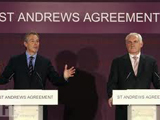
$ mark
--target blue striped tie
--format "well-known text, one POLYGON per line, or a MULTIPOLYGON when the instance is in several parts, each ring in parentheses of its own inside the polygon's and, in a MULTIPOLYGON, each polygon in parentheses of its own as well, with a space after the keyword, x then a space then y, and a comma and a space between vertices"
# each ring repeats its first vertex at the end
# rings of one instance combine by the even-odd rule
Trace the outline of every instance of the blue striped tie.
POLYGON ((34 58, 34 57, 31 56, 30 58, 29 65, 29 75, 31 76, 33 73, 33 62, 32 62, 34 58))

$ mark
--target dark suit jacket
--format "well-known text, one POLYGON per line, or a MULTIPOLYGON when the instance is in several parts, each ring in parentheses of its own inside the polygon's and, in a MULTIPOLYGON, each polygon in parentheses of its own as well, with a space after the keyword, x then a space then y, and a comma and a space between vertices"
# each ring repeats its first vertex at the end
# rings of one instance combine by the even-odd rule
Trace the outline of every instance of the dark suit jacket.
POLYGON ((110 72, 109 79, 107 85, 107 90, 109 99, 112 95, 112 90, 117 89, 146 89, 150 88, 151 82, 152 82, 155 88, 160 88, 160 80, 158 75, 158 69, 156 61, 153 57, 141 54, 139 63, 137 76, 135 76, 131 63, 129 56, 129 54, 126 54, 126 55, 119 57, 113 60, 110 72))
MULTIPOLYGON (((142 55, 141 54, 139 63, 137 76, 135 76, 132 66, 129 56, 129 54, 126 54, 126 55, 119 57, 113 60, 111 67, 109 78, 107 85, 108 98, 112 97, 112 90, 119 89, 149 89, 152 82, 155 88, 160 88, 160 78, 158 74, 158 69, 156 61, 154 58, 146 55, 142 55)), ((127 120, 127 106, 120 105, 122 106, 116 106, 115 116, 115 120, 127 120)))
POLYGON ((64 77, 59 77, 59 76, 55 70, 54 69, 54 68, 49 60, 39 55, 38 54, 35 63, 34 72, 32 77, 29 76, 29 71, 27 63, 26 55, 25 53, 20 55, 15 56, 10 59, 8 64, 0 77, 0 84, 4 84, 9 82, 11 76, 13 75, 14 81, 14 88, 17 89, 44 89, 46 82, 47 78, 54 84, 56 85, 60 83, 64 83, 66 81, 62 78, 64 77))

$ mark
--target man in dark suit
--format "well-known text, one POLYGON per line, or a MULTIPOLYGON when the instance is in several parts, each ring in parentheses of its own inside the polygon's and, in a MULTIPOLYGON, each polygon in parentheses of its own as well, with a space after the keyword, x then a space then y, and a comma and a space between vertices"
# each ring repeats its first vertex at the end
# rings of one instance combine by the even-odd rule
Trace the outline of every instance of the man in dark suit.
MULTIPOLYGON (((151 81, 156 89, 160 88, 160 78, 158 74, 158 69, 156 61, 153 57, 146 55, 142 54, 141 51, 142 46, 143 48, 143 43, 141 35, 137 33, 130 33, 130 34, 126 36, 126 45, 128 52, 128 54, 124 55, 113 60, 112 63, 109 78, 107 85, 107 89, 109 100, 108 98, 108 103, 111 108, 112 106, 112 91, 116 89, 124 90, 127 89, 150 89, 151 81)), ((116 106, 116 110, 115 115, 116 120, 127 120, 127 106, 126 106, 120 105, 122 106, 116 106)))
POLYGON ((9 82, 13 76, 14 80, 14 89, 45 89, 46 80, 48 79, 50 80, 52 84, 56 85, 59 84, 64 83, 69 79, 67 78, 73 77, 73 76, 75 72, 74 66, 69 69, 68 69, 66 64, 64 70, 64 71, 62 76, 60 77, 56 71, 55 72, 54 68, 49 60, 46 58, 37 54, 39 47, 39 36, 38 34, 34 32, 27 33, 24 39, 24 45, 26 48, 26 52, 20 55, 15 56, 10 59, 8 64, 5 68, 3 72, 0 73, 0 84, 4 84, 9 82))

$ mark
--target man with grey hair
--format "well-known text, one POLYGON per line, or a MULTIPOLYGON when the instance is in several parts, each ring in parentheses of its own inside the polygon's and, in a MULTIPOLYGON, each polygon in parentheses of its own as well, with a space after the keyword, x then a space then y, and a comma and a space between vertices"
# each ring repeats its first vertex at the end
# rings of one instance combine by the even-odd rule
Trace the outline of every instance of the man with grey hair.
MULTIPOLYGON (((109 106, 112 107, 112 91, 116 89, 122 90, 129 89, 149 89, 152 82, 156 89, 159 89, 160 87, 160 78, 158 74, 158 67, 156 61, 153 57, 146 55, 142 54, 141 51, 142 46, 143 48, 143 43, 141 35, 137 33, 131 33, 127 35, 125 40, 126 46, 128 53, 124 55, 113 60, 112 63, 109 77, 107 85, 108 101, 109 106)), ((127 120, 127 106, 120 105, 122 106, 116 106, 115 117, 116 120, 127 120)))

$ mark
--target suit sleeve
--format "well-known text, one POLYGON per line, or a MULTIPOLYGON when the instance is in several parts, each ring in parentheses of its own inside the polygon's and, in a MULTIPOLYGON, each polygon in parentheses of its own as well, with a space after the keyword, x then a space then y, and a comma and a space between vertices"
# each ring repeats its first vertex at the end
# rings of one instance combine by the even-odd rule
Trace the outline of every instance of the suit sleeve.
POLYGON ((58 85, 56 86, 63 84, 67 82, 64 78, 63 76, 59 76, 59 75, 55 70, 50 61, 48 63, 48 69, 47 76, 49 80, 53 85, 58 85))
POLYGON ((155 60, 153 63, 153 68, 152 81, 153 85, 156 89, 160 89, 160 76, 158 70, 157 62, 155 60))
POLYGON ((8 63, 8 65, 7 65, 2 73, 2 75, 0 75, 0 84, 4 84, 8 83, 11 78, 13 77, 14 73, 14 68, 13 59, 11 58, 8 63))
POLYGON ((115 89, 117 89, 118 79, 118 62, 117 64, 118 61, 117 60, 113 60, 112 63, 110 71, 109 78, 107 84, 107 88, 108 98, 112 97, 112 91, 115 89))

